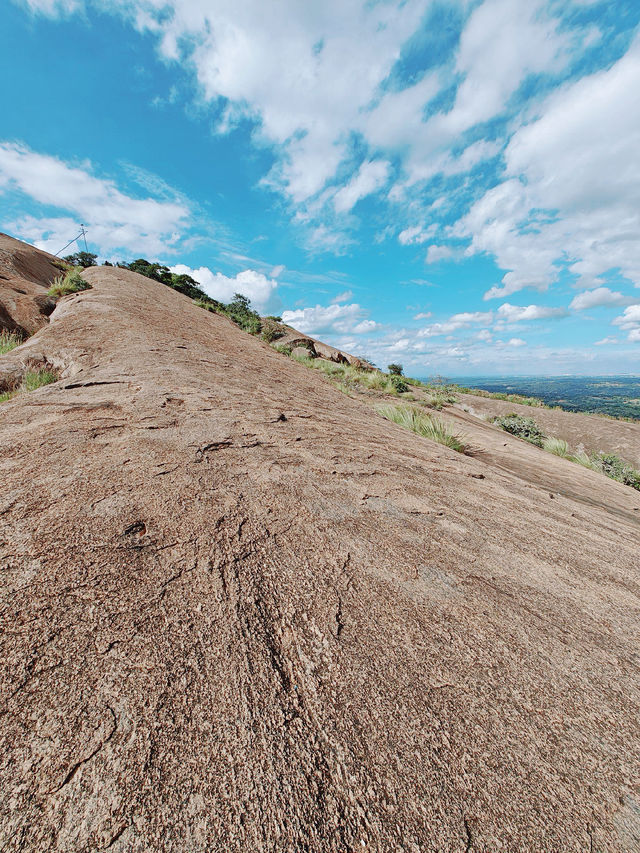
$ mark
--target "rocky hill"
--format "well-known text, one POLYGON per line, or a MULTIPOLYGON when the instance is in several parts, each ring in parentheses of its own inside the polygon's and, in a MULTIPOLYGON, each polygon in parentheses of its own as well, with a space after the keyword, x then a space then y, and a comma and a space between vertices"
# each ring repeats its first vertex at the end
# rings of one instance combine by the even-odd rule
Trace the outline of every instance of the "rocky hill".
MULTIPOLYGON (((447 406, 441 417, 464 433, 471 455, 459 454, 380 417, 367 394, 343 394, 324 377, 172 290, 126 270, 101 267, 83 273, 93 289, 63 298, 35 335, 0 359, 0 385, 41 364, 56 372, 59 380, 0 403, 1 764, 0 848, 7 851, 314 851, 440 851, 444 853, 617 853, 640 850, 639 532, 640 493, 509 435, 461 407, 447 406)), ((14 281, 18 255, 43 272, 34 301, 46 294, 52 258, 22 244, 3 245, 0 274, 14 281)))

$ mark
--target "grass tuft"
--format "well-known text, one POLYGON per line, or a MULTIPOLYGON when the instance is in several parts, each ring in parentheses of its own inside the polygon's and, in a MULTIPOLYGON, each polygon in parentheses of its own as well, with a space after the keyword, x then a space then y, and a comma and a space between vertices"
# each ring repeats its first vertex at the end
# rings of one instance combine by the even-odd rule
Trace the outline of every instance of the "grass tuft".
POLYGON ((562 439, 554 437, 548 437, 543 440, 542 448, 555 455, 565 458, 569 458, 570 452, 568 443, 562 439))
POLYGON ((20 393, 25 392, 32 391, 59 380, 59 373, 55 370, 48 367, 42 368, 29 370, 24 374, 20 384, 1 393, 0 394, 0 403, 6 402, 20 393))
POLYGON ((63 275, 60 275, 55 278, 52 286, 48 291, 48 295, 55 298, 60 298, 67 295, 91 289, 91 285, 81 277, 80 273, 75 269, 71 269, 63 275))
POLYGON ((459 436, 453 433, 440 421, 412 407, 387 405, 377 407, 377 412, 387 419, 417 434, 427 438, 461 453, 468 449, 459 436))
POLYGON ((21 335, 15 332, 10 332, 6 330, 0 330, 0 355, 4 354, 14 349, 22 343, 23 339, 21 335))
POLYGON ((23 390, 28 391, 32 391, 57 381, 59 377, 57 372, 46 368, 26 372, 22 381, 23 390))

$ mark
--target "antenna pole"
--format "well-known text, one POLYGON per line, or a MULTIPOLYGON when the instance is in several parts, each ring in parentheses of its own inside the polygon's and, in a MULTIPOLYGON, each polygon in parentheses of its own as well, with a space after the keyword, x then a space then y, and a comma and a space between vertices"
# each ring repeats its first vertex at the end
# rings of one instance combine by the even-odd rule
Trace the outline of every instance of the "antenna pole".
POLYGON ((86 238, 86 231, 85 227, 82 223, 80 227, 81 228, 80 232, 59 250, 53 255, 56 257, 69 246, 74 242, 78 241, 80 237, 84 237, 85 250, 88 251, 87 243, 86 238))

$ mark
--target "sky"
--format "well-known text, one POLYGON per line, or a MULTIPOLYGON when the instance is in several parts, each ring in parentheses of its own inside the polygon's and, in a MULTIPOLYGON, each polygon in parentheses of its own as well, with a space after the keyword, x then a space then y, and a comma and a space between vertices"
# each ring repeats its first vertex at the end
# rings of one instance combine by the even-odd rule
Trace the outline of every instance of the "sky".
POLYGON ((227 301, 240 291, 261 311, 380 365, 401 362, 407 374, 464 376, 640 373, 640 4, 635 0, 322 0, 8 0, 2 0, 0 15, 0 230, 56 253, 86 225, 88 249, 109 262, 145 257, 194 276, 211 296, 227 301))

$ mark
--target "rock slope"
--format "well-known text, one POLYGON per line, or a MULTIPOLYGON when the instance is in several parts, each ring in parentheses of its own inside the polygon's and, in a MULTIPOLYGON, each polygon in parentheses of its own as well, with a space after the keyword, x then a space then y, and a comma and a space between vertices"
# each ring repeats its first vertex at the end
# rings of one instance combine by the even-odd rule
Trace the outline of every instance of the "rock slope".
POLYGON ((61 381, 0 404, 0 742, 0 848, 7 851, 235 851, 553 853, 635 851, 640 845, 639 538, 639 493, 525 444, 461 412, 466 432, 482 453, 467 458, 386 422, 364 402, 343 395, 321 377, 163 286, 121 269, 95 268, 85 272, 94 289, 61 300, 46 327, 0 362, 46 361, 62 370, 61 381))
POLYGON ((0 232, 0 328, 19 333, 24 336, 31 335, 46 324, 48 315, 53 311, 56 303, 47 296, 47 290, 55 278, 61 271, 54 256, 35 250, 31 247, 0 232))

